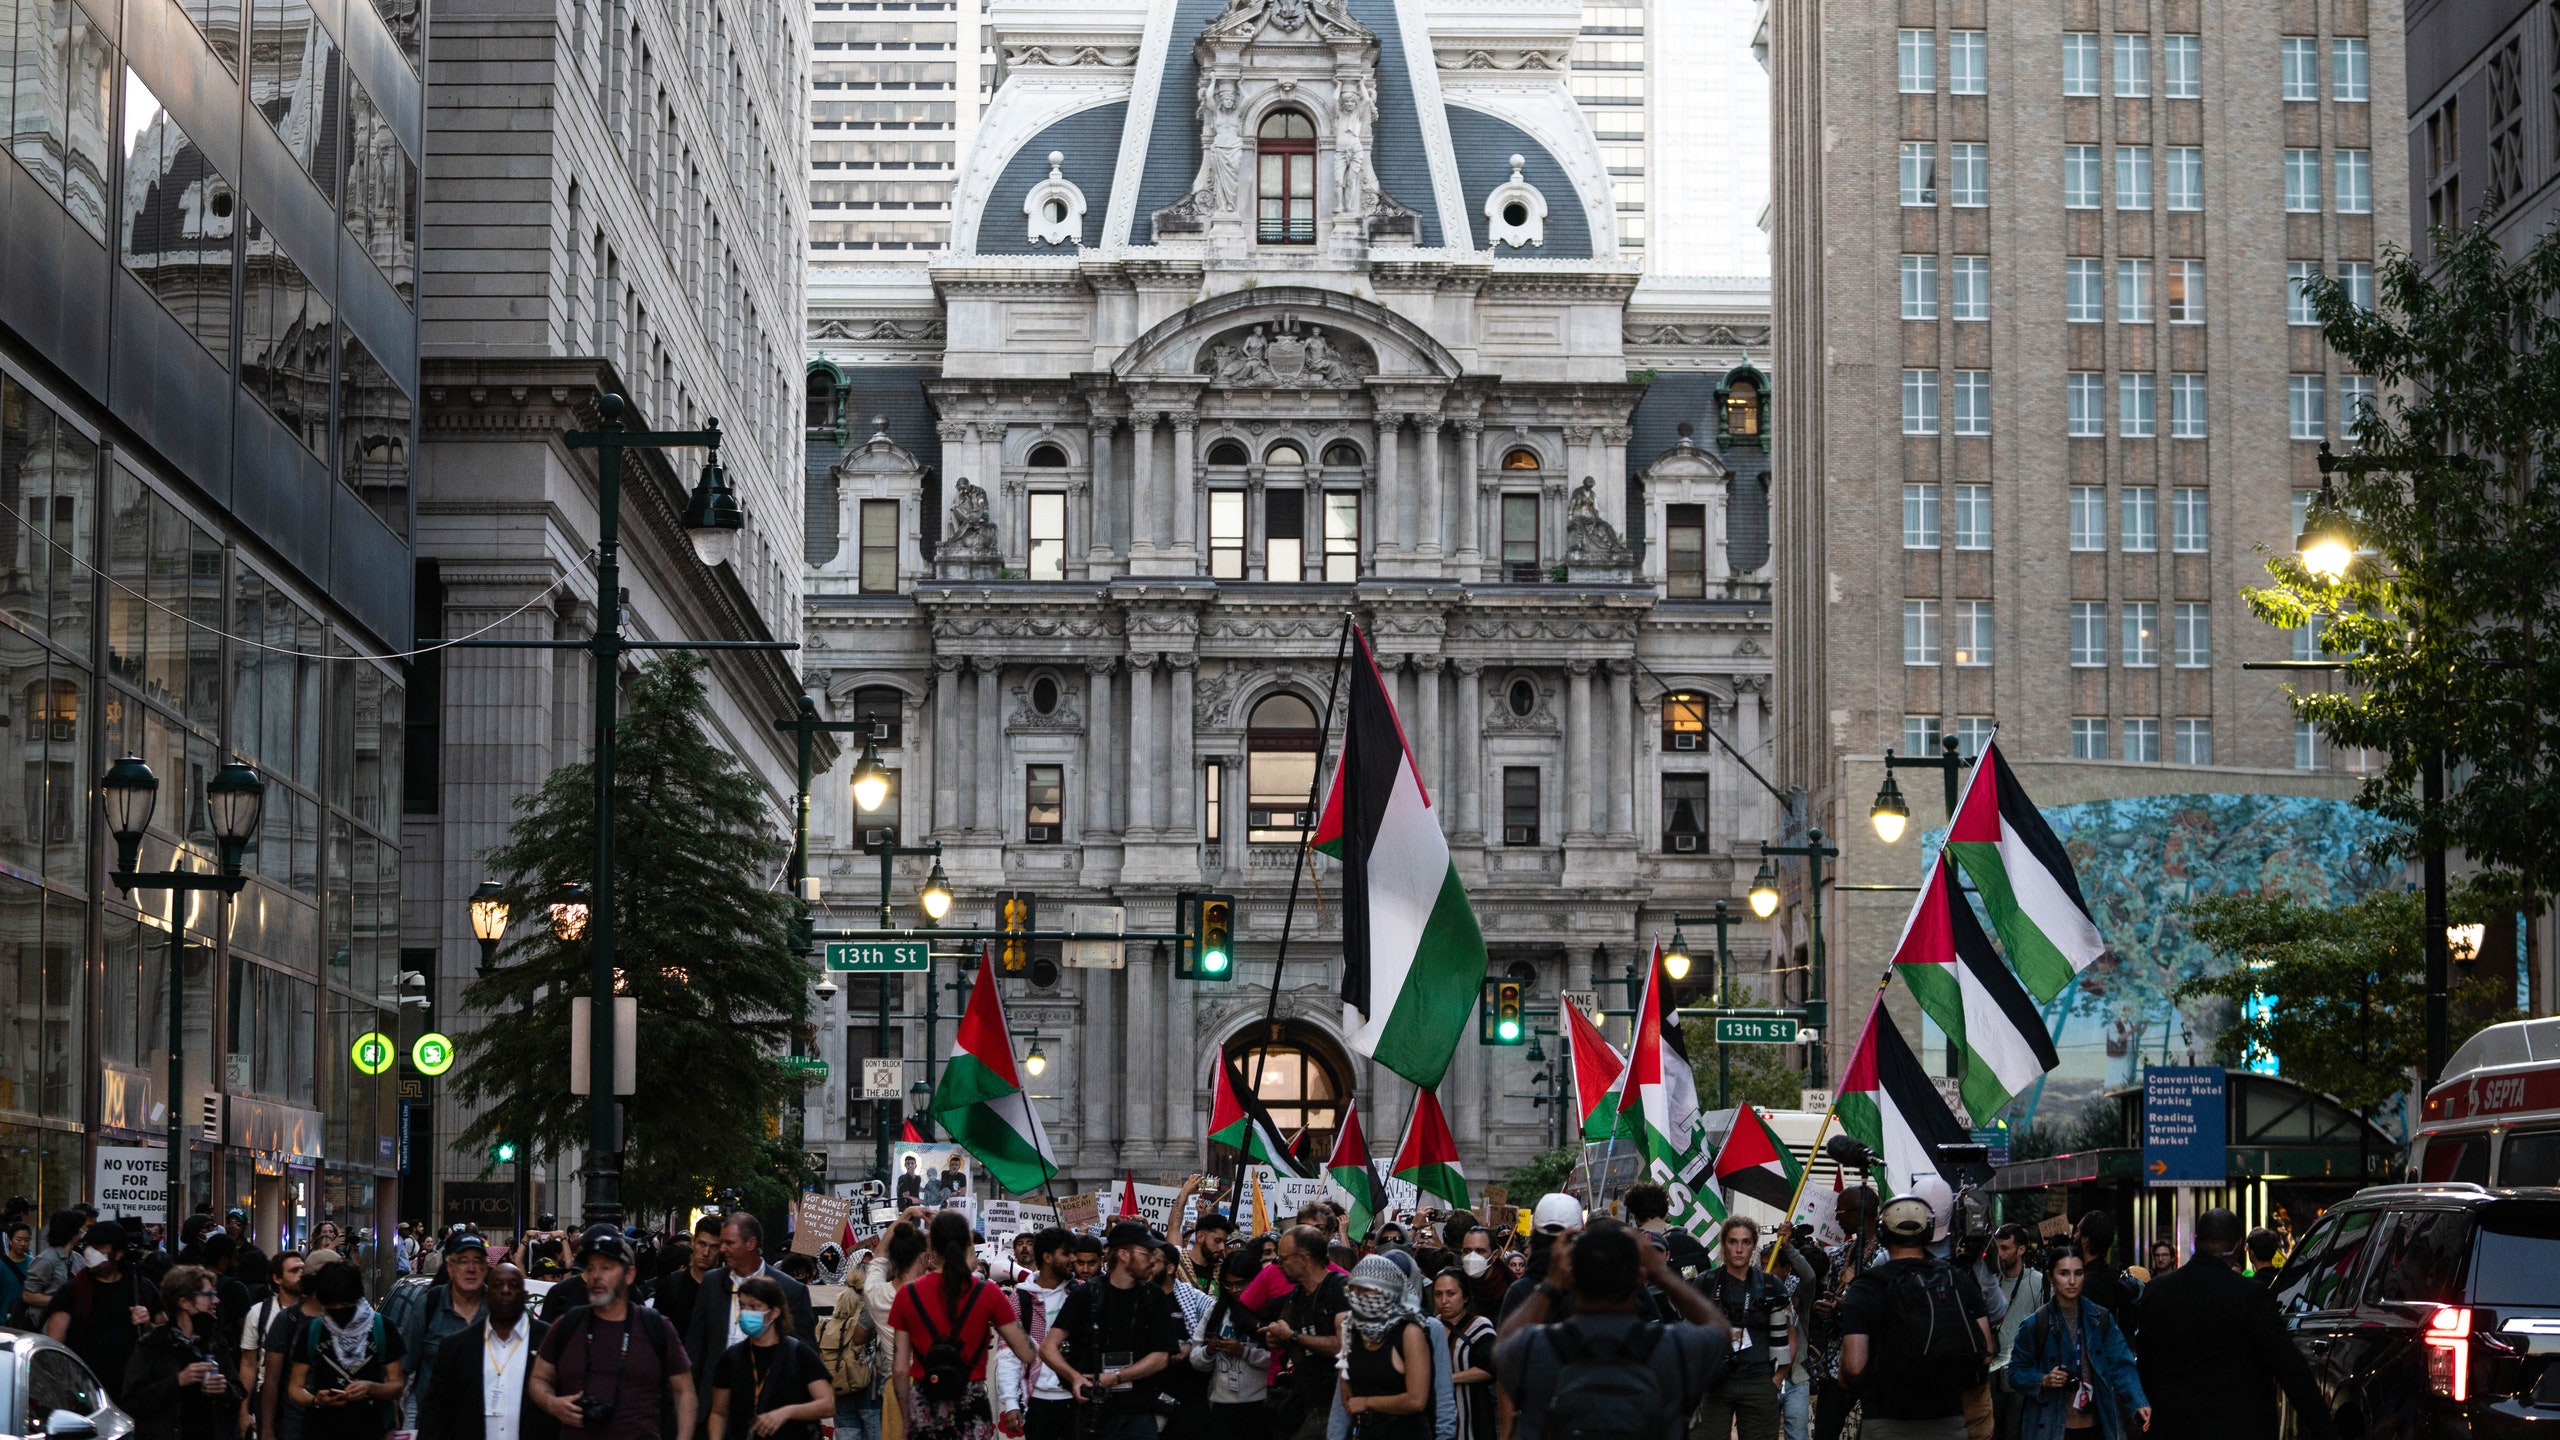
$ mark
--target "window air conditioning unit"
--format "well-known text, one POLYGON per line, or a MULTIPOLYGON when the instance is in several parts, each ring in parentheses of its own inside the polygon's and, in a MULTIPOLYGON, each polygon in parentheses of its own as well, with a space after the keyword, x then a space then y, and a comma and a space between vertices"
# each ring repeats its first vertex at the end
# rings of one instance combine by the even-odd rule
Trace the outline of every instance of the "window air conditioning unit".
POLYGON ((1513 826, 1504 828, 1504 844, 1509 845, 1527 845, 1532 843, 1533 831, 1531 827, 1521 826, 1513 826))
POLYGON ((1691 834, 1676 834, 1670 837, 1670 848, 1675 853, 1694 853, 1698 847, 1698 836, 1691 834))
POLYGON ((1027 843, 1050 843, 1054 841, 1056 827, 1041 825, 1027 827, 1027 843))
POLYGON ((1698 749, 1700 737, 1696 732, 1674 732, 1672 748, 1676 751, 1694 751, 1698 749))

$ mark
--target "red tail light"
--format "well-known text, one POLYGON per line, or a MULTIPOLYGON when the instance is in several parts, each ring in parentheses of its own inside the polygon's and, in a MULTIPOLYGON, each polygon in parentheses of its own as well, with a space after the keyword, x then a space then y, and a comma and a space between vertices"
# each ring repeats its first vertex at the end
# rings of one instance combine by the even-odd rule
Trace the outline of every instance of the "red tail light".
POLYGON ((2430 1320, 2422 1337, 2427 1351, 2427 1369, 2431 1391, 2459 1403, 2468 1400, 2470 1351, 2473 1311, 2467 1306, 2441 1306, 2430 1320))

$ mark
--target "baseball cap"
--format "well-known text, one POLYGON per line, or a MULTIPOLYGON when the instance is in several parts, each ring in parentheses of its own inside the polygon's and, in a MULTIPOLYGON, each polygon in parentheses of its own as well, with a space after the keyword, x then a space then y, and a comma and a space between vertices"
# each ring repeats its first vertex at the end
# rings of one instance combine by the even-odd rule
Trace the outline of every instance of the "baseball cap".
POLYGON ((1113 1225, 1108 1232, 1105 1241, 1107 1248, 1148 1245, 1154 1243, 1156 1237, 1151 1229, 1141 1221, 1125 1220, 1113 1225))
POLYGON ((453 1234, 444 1244, 448 1259, 466 1252, 477 1252, 485 1258, 488 1248, 485 1238, 476 1231, 462 1230, 453 1234))
POLYGON ((627 1266, 636 1264, 636 1258, 628 1239, 612 1226, 600 1224, 592 1227, 580 1237, 577 1248, 577 1258, 581 1264, 594 1255, 600 1254, 627 1266))
POLYGON ((1573 1195, 1562 1192, 1553 1192, 1544 1196, 1538 1201, 1533 1213, 1533 1229, 1539 1233, 1555 1234, 1582 1224, 1584 1217, 1584 1208, 1573 1195))

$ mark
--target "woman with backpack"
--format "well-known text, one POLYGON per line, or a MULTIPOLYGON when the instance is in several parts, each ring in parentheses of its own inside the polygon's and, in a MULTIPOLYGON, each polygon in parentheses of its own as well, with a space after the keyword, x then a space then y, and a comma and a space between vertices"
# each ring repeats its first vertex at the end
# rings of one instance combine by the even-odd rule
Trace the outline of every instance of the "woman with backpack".
POLYGON ((2016 1440, 2123 1440, 2125 1413, 2130 1409, 2146 1432, 2153 1414, 2123 1332, 2107 1309, 2083 1297, 2088 1265, 2078 1253, 2067 1253, 2055 1262, 2051 1277, 2052 1297, 2018 1328, 2008 1368, 2002 1373, 2009 1385, 2022 1396, 2016 1440))
MULTIPOLYGON (((891 1318, 899 1293, 916 1278, 930 1271, 932 1255, 922 1231, 903 1219, 894 1223, 879 1244, 879 1253, 867 1269, 863 1296, 875 1331, 885 1337, 893 1332, 891 1318)), ((880 1382, 880 1440, 905 1440, 906 1430, 896 1385, 880 1382)))
POLYGON ((938 1265, 902 1288, 889 1316, 896 1343, 892 1371, 907 1440, 992 1440, 997 1433, 987 1374, 989 1353, 999 1337, 1027 1367, 1038 1361, 1004 1289, 974 1274, 974 1244, 969 1218, 959 1211, 943 1210, 932 1218, 928 1239, 938 1265))
POLYGON ((216 1274, 199 1266, 176 1266, 164 1278, 161 1291, 166 1323, 145 1333, 137 1343, 124 1376, 118 1402, 134 1419, 134 1440, 231 1440, 237 1431, 237 1386, 224 1360, 216 1320, 216 1274))
POLYGON ((876 1440, 879 1414, 877 1329, 857 1271, 852 1275, 857 1283, 843 1286, 831 1315, 820 1323, 816 1346, 836 1394, 836 1440, 876 1440))
POLYGON ((1340 1398, 1355 1440, 1432 1440, 1434 1364, 1430 1339, 1410 1299, 1404 1272, 1385 1256, 1372 1255, 1357 1262, 1348 1284, 1349 1311, 1342 1317, 1340 1398))
POLYGON ((399 1425, 398 1401, 405 1386, 401 1338, 365 1300, 361 1270, 352 1262, 337 1259, 306 1280, 323 1314, 302 1324, 291 1342, 286 1395, 302 1411, 301 1440, 382 1440, 399 1425))
POLYGON ((738 1283, 739 1327, 748 1338, 729 1347, 714 1366, 708 1420, 710 1440, 818 1440, 820 1422, 835 1415, 836 1395, 825 1365, 815 1349, 794 1335, 786 1294, 774 1279, 760 1274, 738 1283))

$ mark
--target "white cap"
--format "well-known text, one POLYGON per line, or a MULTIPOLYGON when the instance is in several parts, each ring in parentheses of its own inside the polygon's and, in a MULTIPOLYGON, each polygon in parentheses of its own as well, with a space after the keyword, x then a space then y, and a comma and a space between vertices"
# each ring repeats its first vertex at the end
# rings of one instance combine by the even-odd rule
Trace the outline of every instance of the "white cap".
POLYGON ((1562 1192, 1551 1192, 1538 1201, 1533 1213, 1533 1230, 1543 1233, 1555 1233, 1580 1226, 1585 1218, 1584 1208, 1573 1195, 1562 1192))

